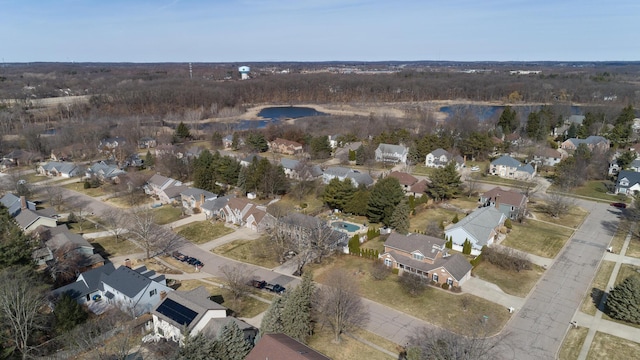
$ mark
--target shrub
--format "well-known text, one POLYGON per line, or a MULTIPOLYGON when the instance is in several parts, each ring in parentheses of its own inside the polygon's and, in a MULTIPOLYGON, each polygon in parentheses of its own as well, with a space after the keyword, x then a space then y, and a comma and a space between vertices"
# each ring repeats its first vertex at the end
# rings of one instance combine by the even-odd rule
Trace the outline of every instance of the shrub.
POLYGON ((459 219, 458 214, 455 214, 454 218, 452 219, 452 223, 455 224, 459 222, 459 219))
POLYGON ((511 230, 512 228, 512 224, 511 219, 507 218, 504 223, 504 225, 507 229, 511 230))
POLYGON ((514 249, 509 248, 505 248, 502 250, 492 247, 484 247, 482 253, 482 259, 487 261, 494 265, 506 270, 519 272, 521 270, 528 270, 532 268, 532 264, 526 255, 515 251, 514 249))
MULTIPOLYGON (((385 280, 392 271, 391 268, 385 265, 382 259, 379 259, 374 261, 371 266, 371 270, 370 273, 374 280, 385 280)), ((398 269, 394 269, 392 270, 396 270, 398 269)))
POLYGON ((418 275, 404 271, 398 279, 399 283, 405 292, 406 292, 411 296, 417 296, 424 292, 426 288, 426 283, 422 277, 418 275))
POLYGON ((448 283, 444 283, 441 285, 442 289, 447 290, 448 290, 450 286, 448 283))
MULTIPOLYGON (((481 263, 483 259, 482 258, 482 254, 480 254, 470 261, 471 265, 474 267, 475 267, 481 263)), ((484 249, 483 247, 483 251, 484 253, 484 249)))
POLYGON ((201 209, 199 208, 194 208, 193 211, 194 214, 199 214, 201 213, 201 209))
POLYGON ((632 275, 616 286, 610 293, 606 301, 606 305, 609 315, 614 318, 636 324, 640 324, 640 276, 632 275))
POLYGON ((391 273, 395 275, 398 275, 399 273, 399 269, 397 268, 393 268, 392 270, 391 268, 391 273))
POLYGON ((460 286, 452 286, 451 289, 452 292, 457 293, 461 293, 462 290, 460 286))
POLYGON ((87 180, 85 180, 83 186, 84 189, 90 189, 91 187, 91 183, 87 180))

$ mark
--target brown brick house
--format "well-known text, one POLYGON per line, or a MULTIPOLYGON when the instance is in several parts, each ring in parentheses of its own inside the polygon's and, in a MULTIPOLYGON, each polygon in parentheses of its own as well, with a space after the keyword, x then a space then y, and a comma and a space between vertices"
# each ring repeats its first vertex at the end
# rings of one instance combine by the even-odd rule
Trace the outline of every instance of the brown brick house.
POLYGON ((269 147, 272 152, 285 154, 292 155, 300 153, 303 151, 303 145, 297 142, 284 139, 280 138, 277 138, 269 143, 269 147))

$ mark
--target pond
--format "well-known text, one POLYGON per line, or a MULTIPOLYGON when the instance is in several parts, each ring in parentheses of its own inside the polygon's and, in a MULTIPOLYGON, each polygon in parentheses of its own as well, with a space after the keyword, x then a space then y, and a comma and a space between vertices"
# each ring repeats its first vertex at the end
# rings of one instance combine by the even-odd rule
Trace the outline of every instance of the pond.
POLYGON ((340 221, 336 221, 336 222, 331 223, 331 225, 334 229, 339 230, 344 230, 348 232, 354 232, 360 230, 360 226, 353 224, 340 221))
MULTIPOLYGON (((256 115, 262 118, 261 120, 239 120, 233 125, 233 129, 240 131, 255 129, 262 129, 266 127, 270 124, 279 124, 282 119, 295 119, 314 116, 325 116, 329 114, 320 112, 313 108, 307 107, 285 106, 287 107, 265 107, 256 115)), ((198 124, 198 130, 224 130, 225 126, 224 124, 209 123, 198 124)), ((173 123, 171 127, 176 128, 173 123)))

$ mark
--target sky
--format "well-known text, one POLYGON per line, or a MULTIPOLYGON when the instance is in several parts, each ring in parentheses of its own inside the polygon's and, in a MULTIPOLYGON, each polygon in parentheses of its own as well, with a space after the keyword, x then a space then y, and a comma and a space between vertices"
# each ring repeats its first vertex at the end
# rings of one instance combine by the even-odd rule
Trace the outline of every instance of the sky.
POLYGON ((0 0, 0 56, 4 62, 249 62, 276 61, 400 61, 435 60, 443 61, 640 61, 640 0, 304 0, 0 0))

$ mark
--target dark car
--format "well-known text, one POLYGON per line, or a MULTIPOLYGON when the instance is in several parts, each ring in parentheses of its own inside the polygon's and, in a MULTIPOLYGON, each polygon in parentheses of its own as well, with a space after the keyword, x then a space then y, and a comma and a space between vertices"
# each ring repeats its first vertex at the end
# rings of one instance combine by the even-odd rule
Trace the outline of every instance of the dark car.
POLYGON ((173 252, 172 256, 177 260, 184 261, 186 256, 182 254, 181 253, 176 251, 177 252, 173 252))
POLYGON ((267 285, 267 283, 266 281, 256 280, 252 280, 251 285, 252 286, 255 288, 262 289, 267 285))
POLYGON ((277 293, 278 294, 282 294, 287 289, 282 286, 278 284, 275 284, 273 287, 273 292, 277 293))
POLYGON ((626 203, 618 202, 613 202, 615 203, 611 203, 610 206, 611 206, 624 209, 628 206, 627 205, 626 203))

